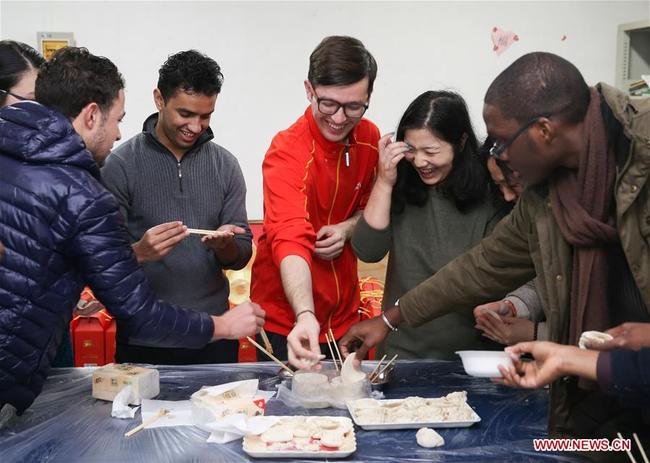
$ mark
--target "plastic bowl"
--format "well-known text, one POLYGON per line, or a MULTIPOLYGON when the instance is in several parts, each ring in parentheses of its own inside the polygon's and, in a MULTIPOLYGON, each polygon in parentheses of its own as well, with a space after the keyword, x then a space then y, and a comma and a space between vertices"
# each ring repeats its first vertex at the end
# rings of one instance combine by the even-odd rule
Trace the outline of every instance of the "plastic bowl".
POLYGON ((471 376, 487 378, 496 378, 503 377, 497 367, 500 365, 506 368, 512 367, 513 363, 510 354, 504 351, 459 351, 455 352, 460 356, 466 373, 471 376))

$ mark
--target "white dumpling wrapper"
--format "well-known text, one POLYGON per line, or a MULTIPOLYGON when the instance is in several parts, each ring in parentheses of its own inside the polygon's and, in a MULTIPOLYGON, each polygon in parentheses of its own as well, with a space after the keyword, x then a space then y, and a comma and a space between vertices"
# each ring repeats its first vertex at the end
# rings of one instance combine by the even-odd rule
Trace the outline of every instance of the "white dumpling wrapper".
POLYGON ((358 366, 355 365, 356 354, 351 352, 345 360, 341 368, 341 379, 344 384, 356 383, 365 379, 366 375, 361 369, 360 365, 358 366))
POLYGON ((443 437, 434 430, 430 428, 420 428, 416 434, 416 438, 417 444, 422 447, 429 448, 433 448, 441 446, 445 444, 443 437))
POLYGON ((614 338, 609 334, 597 331, 586 331, 581 334, 578 345, 582 349, 588 349, 603 344, 608 341, 614 338))

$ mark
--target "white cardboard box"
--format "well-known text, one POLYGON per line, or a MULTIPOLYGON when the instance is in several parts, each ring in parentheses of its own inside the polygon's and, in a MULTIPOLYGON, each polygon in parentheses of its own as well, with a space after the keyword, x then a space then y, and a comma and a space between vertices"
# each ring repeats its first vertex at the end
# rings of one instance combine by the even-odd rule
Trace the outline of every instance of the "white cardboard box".
POLYGON ((92 377, 92 397, 104 400, 112 401, 119 391, 128 385, 132 385, 133 389, 129 403, 135 405, 140 405, 142 399, 150 399, 156 397, 159 393, 159 373, 157 370, 126 364, 109 364, 94 370, 92 377))

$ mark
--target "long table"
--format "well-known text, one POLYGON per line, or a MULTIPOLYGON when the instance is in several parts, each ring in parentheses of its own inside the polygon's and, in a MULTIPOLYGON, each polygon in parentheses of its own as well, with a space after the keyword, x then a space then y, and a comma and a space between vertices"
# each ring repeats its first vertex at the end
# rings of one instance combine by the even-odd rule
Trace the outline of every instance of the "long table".
MULTIPOLYGON (((138 412, 135 420, 123 420, 110 417, 111 403, 91 398, 91 369, 87 368, 53 369, 42 393, 35 402, 22 416, 16 417, 0 432, 0 462, 227 462, 264 461, 249 458, 242 450, 241 440, 222 445, 205 442, 209 434, 192 426, 146 429, 127 439, 122 435, 140 421, 138 412)), ((416 445, 415 430, 367 431, 356 428, 357 452, 342 461, 364 462, 387 461, 418 462, 426 461, 441 462, 496 461, 501 462, 584 461, 568 454, 541 453, 533 451, 533 439, 547 437, 548 395, 547 390, 515 390, 493 384, 488 380, 466 376, 459 362, 429 361, 399 361, 393 379, 384 392, 386 398, 403 398, 409 396, 436 397, 460 390, 468 391, 468 401, 482 419, 471 428, 438 430, 445 440, 445 446, 437 449, 425 449, 416 445)), ((277 365, 269 363, 227 365, 159 366, 161 391, 158 400, 186 400, 201 387, 239 380, 259 378, 261 389, 273 390, 279 381, 277 365)), ((291 409, 274 398, 267 405, 267 415, 347 415, 347 411, 334 409, 317 410, 291 409)))

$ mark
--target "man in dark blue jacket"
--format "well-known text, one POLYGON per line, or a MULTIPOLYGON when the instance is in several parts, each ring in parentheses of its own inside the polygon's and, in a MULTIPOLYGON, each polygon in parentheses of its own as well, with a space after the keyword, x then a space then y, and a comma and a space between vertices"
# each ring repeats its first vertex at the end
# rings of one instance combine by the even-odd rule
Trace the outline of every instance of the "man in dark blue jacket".
POLYGON ((219 317, 181 309, 156 299, 135 259, 115 198, 99 184, 99 167, 120 135, 119 123, 124 115, 124 82, 115 65, 106 58, 94 56, 83 48, 67 48, 59 52, 40 71, 36 86, 36 102, 22 102, 0 110, 0 240, 6 249, 0 266, 0 409, 10 405, 20 413, 30 406, 40 392, 64 330, 67 326, 83 286, 88 285, 124 328, 129 339, 150 341, 161 346, 199 348, 216 339, 234 339, 258 332, 265 314, 256 304, 243 304, 219 317))

